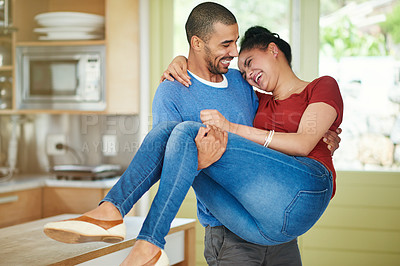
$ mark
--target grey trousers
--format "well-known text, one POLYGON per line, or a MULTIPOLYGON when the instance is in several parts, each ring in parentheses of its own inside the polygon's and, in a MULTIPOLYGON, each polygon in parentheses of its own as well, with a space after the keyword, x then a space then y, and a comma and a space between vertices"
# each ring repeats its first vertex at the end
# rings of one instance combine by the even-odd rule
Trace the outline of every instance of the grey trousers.
POLYGON ((287 243, 271 246, 264 246, 250 243, 237 236, 223 226, 218 226, 216 227, 206 227, 205 232, 205 246, 204 255, 208 264, 212 266, 257 266, 261 265, 264 266, 302 266, 300 254, 297 243, 297 238, 287 243))

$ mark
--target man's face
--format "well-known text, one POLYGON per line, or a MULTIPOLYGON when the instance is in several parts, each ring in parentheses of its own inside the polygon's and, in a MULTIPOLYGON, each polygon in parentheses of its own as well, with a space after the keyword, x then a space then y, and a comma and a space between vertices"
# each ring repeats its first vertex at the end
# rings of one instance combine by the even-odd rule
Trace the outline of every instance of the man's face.
POLYGON ((228 72, 228 68, 232 59, 238 56, 237 44, 236 44, 239 37, 238 28, 238 24, 229 25, 225 25, 219 22, 214 24, 214 30, 204 48, 205 58, 209 71, 214 74, 223 74, 228 72))

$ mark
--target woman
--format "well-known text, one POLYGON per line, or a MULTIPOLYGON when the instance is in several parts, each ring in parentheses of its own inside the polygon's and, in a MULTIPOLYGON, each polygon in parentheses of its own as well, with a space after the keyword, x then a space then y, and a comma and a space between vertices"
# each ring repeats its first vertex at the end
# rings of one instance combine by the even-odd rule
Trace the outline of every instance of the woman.
MULTIPOLYGON (((106 198, 101 206, 111 212, 103 212, 104 217, 98 217, 100 221, 115 220, 104 226, 100 226, 98 220, 89 219, 91 212, 87 213, 85 217, 51 224, 45 227, 45 231, 49 236, 62 241, 68 233, 74 243, 74 231, 84 220, 103 233, 82 240, 89 241, 95 238, 106 241, 114 241, 122 238, 121 213, 116 213, 114 207, 137 201, 160 176, 160 186, 149 213, 138 237, 141 241, 137 241, 125 264, 155 253, 153 249, 162 249, 165 243, 164 238, 168 232, 169 226, 186 194, 192 184, 205 187, 203 198, 208 199, 204 203, 217 219, 234 233, 248 241, 260 244, 271 245, 287 242, 306 232, 321 216, 334 192, 334 172, 330 152, 320 139, 328 129, 335 130, 341 122, 343 104, 337 84, 332 78, 324 77, 309 83, 300 80, 293 73, 290 67, 290 46, 263 28, 255 27, 248 30, 242 42, 242 49, 239 56, 239 66, 243 75, 250 84, 273 94, 269 95, 259 94, 260 100, 259 109, 254 122, 255 128, 230 123, 215 110, 204 110, 201 115, 203 123, 211 126, 206 129, 199 123, 194 122, 172 123, 164 123, 152 130, 147 136, 132 162, 126 175, 136 177, 123 195, 129 194, 129 198, 106 198), (209 130, 220 136, 226 144, 226 131, 230 131, 225 152, 217 162, 210 161, 205 165, 198 164, 197 151, 195 139, 199 131, 209 130), (214 163, 202 170, 211 178, 197 178, 198 168, 207 167, 210 163, 214 163), (157 146, 157 154, 153 153, 157 146), (214 126, 222 128, 224 132, 214 126), (153 151, 150 155, 147 150, 153 151)), ((165 256, 161 253, 152 260, 159 261, 165 256)), ((82 233, 76 237, 84 238, 82 233)))

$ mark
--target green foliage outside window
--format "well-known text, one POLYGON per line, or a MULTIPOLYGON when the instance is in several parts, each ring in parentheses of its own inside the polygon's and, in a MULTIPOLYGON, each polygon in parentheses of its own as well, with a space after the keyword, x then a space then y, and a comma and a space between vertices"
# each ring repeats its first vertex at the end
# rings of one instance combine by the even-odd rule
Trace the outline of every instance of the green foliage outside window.
POLYGON ((327 27, 321 28, 321 51, 324 55, 331 56, 338 60, 342 57, 349 56, 383 56, 388 54, 385 44, 385 38, 383 34, 378 34, 374 36, 360 31, 357 27, 353 25, 348 17, 343 17, 339 22, 327 27))
POLYGON ((386 20, 386 21, 381 24, 381 26, 385 33, 386 33, 390 34, 393 40, 396 44, 400 44, 400 4, 395 7, 391 13, 387 15, 386 20))

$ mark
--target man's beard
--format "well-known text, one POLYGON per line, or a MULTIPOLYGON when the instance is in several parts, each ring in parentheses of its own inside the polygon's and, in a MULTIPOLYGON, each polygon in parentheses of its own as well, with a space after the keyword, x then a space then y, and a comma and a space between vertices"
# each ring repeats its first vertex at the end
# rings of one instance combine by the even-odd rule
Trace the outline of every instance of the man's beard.
POLYGON ((206 58, 205 58, 208 68, 209 72, 213 74, 224 74, 228 71, 224 69, 222 69, 222 70, 218 68, 218 66, 213 64, 212 56, 213 58, 213 56, 210 49, 209 50, 208 46, 205 46, 206 58))

